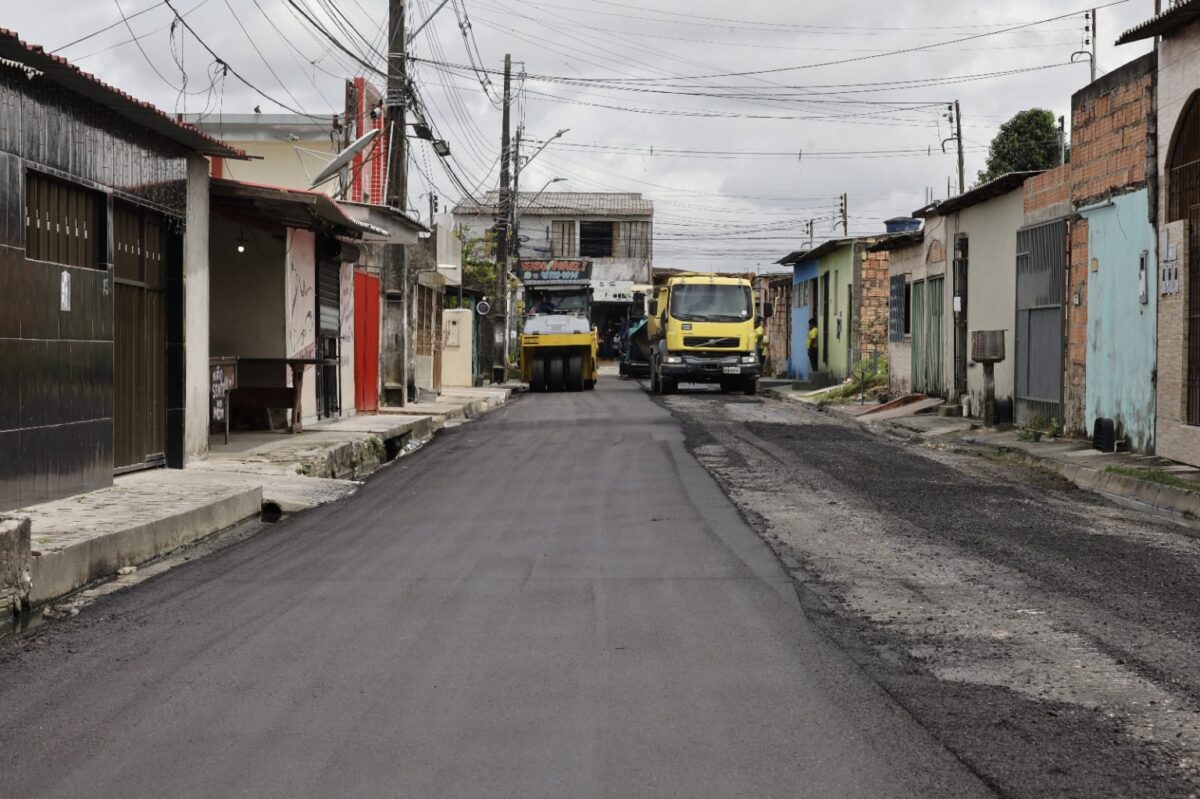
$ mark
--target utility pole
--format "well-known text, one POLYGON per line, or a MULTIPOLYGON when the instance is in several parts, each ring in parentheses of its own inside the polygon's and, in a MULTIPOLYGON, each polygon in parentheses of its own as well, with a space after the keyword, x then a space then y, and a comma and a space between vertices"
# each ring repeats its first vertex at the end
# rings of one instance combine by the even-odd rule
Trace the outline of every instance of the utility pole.
POLYGON ((808 236, 808 249, 811 250, 814 246, 814 236, 815 220, 810 219, 806 224, 806 229, 808 236))
POLYGON ((496 242, 496 285, 494 331, 498 328, 504 338, 495 350, 493 362, 493 382, 507 382, 507 341, 508 293, 509 224, 511 217, 510 170, 511 157, 510 134, 511 78, 511 54, 506 54, 504 64, 503 102, 501 148, 501 161, 498 218, 496 242), (501 381, 496 381, 497 376, 501 377, 501 381))
POLYGON ((954 101, 954 111, 956 131, 955 135, 957 146, 957 165, 959 189, 960 194, 965 193, 965 170, 964 145, 962 136, 961 115, 959 100, 954 101))
POLYGON ((405 22, 405 0, 389 0, 389 42, 387 70, 386 106, 388 125, 387 174, 386 205, 403 213, 406 209, 407 177, 406 103, 407 81, 405 22))
POLYGON ((842 194, 840 200, 840 208, 841 220, 840 224, 842 224, 844 236, 848 236, 848 194, 844 193, 842 194))
POLYGON ((1093 8, 1091 12, 1091 82, 1094 83, 1097 78, 1097 40, 1098 28, 1097 9, 1093 8))
MULTIPOLYGON (((387 206, 404 213, 407 205, 407 149, 406 126, 407 76, 405 24, 405 0, 388 0, 388 26, 389 30, 386 91, 387 153, 384 201, 387 206)), ((407 257, 403 245, 385 244, 386 255, 384 280, 383 363, 382 373, 385 402, 407 406, 408 390, 410 339, 408 327, 410 294, 408 283, 407 257)))
POLYGON ((512 192, 510 206, 510 252, 519 271, 520 244, 519 239, 519 218, 518 207, 520 202, 519 187, 522 167, 520 157, 523 127, 518 125, 513 146, 513 167, 512 192))
POLYGON ((1058 131, 1060 155, 1059 165, 1065 164, 1065 116, 1060 116, 1058 121, 1059 125, 1058 131))

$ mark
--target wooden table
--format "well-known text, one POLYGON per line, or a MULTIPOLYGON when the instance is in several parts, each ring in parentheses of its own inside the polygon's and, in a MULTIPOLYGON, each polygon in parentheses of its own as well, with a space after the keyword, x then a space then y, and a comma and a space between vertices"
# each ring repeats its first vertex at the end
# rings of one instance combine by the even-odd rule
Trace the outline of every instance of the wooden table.
POLYGON ((292 380, 292 398, 290 432, 294 434, 302 432, 302 395, 304 372, 308 366, 336 366, 340 363, 338 358, 276 358, 239 357, 231 359, 220 359, 224 362, 232 360, 238 363, 261 365, 285 365, 290 369, 292 380))

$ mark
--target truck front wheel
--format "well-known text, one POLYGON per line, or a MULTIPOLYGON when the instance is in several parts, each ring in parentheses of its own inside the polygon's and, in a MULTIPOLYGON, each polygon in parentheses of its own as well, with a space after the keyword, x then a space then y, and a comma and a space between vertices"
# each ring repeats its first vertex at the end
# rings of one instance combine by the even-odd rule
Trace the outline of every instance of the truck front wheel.
POLYGON ((758 382, 757 378, 748 378, 744 385, 744 394, 747 396, 755 396, 758 391, 758 382))

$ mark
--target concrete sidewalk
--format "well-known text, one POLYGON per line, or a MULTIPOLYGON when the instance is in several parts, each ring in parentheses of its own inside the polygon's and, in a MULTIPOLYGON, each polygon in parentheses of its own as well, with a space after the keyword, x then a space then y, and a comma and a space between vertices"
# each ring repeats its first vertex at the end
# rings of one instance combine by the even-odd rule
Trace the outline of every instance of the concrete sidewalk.
POLYGON ((1081 488, 1119 499, 1190 517, 1200 517, 1200 469, 1155 456, 1123 452, 1104 453, 1093 448, 1089 440, 1045 438, 1039 441, 1026 440, 1020 430, 983 428, 969 420, 926 416, 873 421, 868 418, 858 420, 870 429, 886 434, 936 443, 962 450, 989 452, 1016 456, 1027 464, 1056 472, 1081 488), (1178 481, 1181 485, 1172 485, 1145 479, 1146 475, 1178 481))
POLYGON ((182 470, 159 469, 117 476, 112 487, 3 513, 0 519, 29 520, 28 551, 13 554, 14 563, 27 563, 32 584, 25 599, 32 605, 44 604, 132 566, 136 566, 255 517, 263 511, 297 512, 348 497, 361 486, 361 480, 388 462, 422 446, 440 430, 477 417, 506 403, 516 389, 510 386, 446 390, 436 403, 405 407, 403 415, 384 412, 311 425, 295 436, 282 431, 233 433, 227 445, 221 437, 212 437, 209 457, 182 470))
MULTIPOLYGON (((1016 456, 1027 464, 1054 471, 1083 489, 1097 492, 1110 497, 1190 517, 1200 517, 1200 470, 1159 457, 1123 452, 1105 453, 1091 447, 1091 442, 1077 439, 1045 438, 1039 441, 1026 440, 1021 431, 1010 428, 984 428, 978 420, 940 416, 930 412, 900 416, 884 413, 863 415, 862 406, 829 404, 823 409, 851 419, 877 433, 912 441, 920 441, 959 450, 1016 456), (1179 485, 1160 483, 1165 478, 1179 485)), ((815 405, 819 397, 778 386, 765 393, 776 398, 815 405)))

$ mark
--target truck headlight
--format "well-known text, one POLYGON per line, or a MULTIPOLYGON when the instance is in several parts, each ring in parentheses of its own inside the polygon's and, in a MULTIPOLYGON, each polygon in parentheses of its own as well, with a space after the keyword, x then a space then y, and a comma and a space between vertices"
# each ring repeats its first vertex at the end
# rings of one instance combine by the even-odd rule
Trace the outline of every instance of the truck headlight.
POLYGON ((757 358, 753 353, 748 355, 744 355, 740 357, 740 362, 744 364, 753 364, 757 362, 757 358))
POLYGON ((664 359, 664 363, 671 364, 682 364, 682 357, 678 356, 666 356, 664 359))

